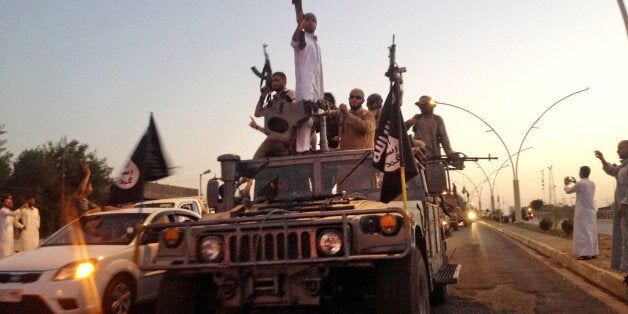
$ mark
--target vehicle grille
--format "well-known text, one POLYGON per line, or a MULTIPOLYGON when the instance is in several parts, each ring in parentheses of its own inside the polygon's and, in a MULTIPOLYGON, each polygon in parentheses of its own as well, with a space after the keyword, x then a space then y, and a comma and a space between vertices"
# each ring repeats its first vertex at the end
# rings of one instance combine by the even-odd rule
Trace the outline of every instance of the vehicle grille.
POLYGON ((37 281, 41 275, 41 272, 26 273, 22 272, 5 272, 0 274, 0 283, 29 283, 37 281))
POLYGON ((21 302, 12 303, 6 302, 0 302, 0 313, 42 313, 40 314, 49 313, 53 313, 48 307, 45 303, 40 297, 33 295, 23 295, 21 302))
POLYGON ((228 253, 227 260, 233 262, 270 261, 293 260, 315 258, 317 257, 316 244, 316 230, 286 231, 271 231, 243 233, 230 236, 228 242, 228 253))

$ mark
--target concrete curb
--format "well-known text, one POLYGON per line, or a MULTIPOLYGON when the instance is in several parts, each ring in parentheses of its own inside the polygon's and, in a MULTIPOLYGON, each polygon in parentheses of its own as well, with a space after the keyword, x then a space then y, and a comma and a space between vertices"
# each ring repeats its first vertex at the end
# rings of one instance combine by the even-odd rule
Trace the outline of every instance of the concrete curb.
POLYGON ((520 234, 494 226, 482 221, 477 221, 488 227, 498 231, 514 239, 535 250, 545 256, 554 260, 564 267, 578 274, 596 285, 609 291, 624 301, 628 301, 628 291, 627 286, 624 282, 624 277, 619 274, 605 270, 590 264, 576 259, 572 256, 557 250, 545 244, 535 241, 520 234))

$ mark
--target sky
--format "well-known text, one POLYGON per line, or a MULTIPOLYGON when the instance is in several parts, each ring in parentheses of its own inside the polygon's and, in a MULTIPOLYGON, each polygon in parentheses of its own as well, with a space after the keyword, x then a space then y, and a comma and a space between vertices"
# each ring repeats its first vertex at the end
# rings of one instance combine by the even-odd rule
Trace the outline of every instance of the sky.
MULTIPOLYGON (((491 184, 481 185, 482 208, 489 208, 491 191, 503 209, 513 205, 513 179, 516 174, 520 181, 522 206, 537 198, 548 202, 552 177, 557 203, 573 204, 574 198, 562 191, 564 176, 577 176, 580 165, 592 167, 591 179, 596 183, 596 206, 604 206, 612 202, 615 180, 603 173, 592 151, 599 149, 609 161, 618 162, 617 142, 628 138, 626 78, 628 71, 628 35, 616 0, 545 0, 321 1, 303 1, 304 11, 316 13, 318 21, 317 33, 321 47, 325 90, 334 93, 338 103, 347 103, 349 91, 356 86, 369 93, 388 94, 388 49, 395 35, 398 65, 406 68, 402 112, 406 120, 419 111, 414 104, 421 95, 429 95, 438 101, 466 109, 475 115, 448 105, 437 105, 434 112, 444 119, 453 149, 474 157, 497 156, 499 160, 467 162, 464 172, 451 174, 453 182, 472 190, 489 176, 491 184), (508 157, 514 153, 513 163, 521 147, 516 173, 508 157), (590 87, 555 104, 560 99, 590 87), (499 137, 482 120, 489 124, 499 137)), ((248 126, 259 94, 259 80, 249 68, 264 65, 262 45, 267 44, 273 70, 286 72, 290 89, 294 87, 294 61, 290 38, 297 24, 291 1, 14 1, 0 1, 0 124, 4 124, 8 150, 17 157, 24 150, 67 137, 88 144, 100 159, 104 157, 118 175, 147 127, 152 112, 164 147, 175 173, 158 183, 196 188, 221 171, 216 157, 230 152, 250 159, 264 136, 248 126), (200 177, 208 169, 213 172, 200 177)))

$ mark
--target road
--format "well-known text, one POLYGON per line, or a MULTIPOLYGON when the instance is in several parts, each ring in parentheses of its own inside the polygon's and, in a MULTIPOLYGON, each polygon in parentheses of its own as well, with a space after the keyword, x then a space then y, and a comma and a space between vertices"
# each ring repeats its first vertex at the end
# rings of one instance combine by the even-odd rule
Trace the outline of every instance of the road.
POLYGON ((628 313, 628 305, 590 285, 576 275, 560 267, 500 233, 475 222, 471 227, 462 227, 447 240, 450 262, 463 264, 458 284, 449 286, 449 302, 432 310, 437 313, 466 313, 471 312, 494 313, 510 312, 561 313, 628 313))

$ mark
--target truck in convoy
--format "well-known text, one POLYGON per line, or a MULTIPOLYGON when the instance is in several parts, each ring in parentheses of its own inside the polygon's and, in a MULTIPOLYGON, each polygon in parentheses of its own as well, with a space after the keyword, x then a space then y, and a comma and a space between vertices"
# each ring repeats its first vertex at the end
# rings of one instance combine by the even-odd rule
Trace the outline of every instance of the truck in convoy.
MULTIPOLYGON (((165 271, 156 307, 158 313, 225 312, 308 309, 330 313, 360 310, 370 313, 428 313, 431 305, 445 302, 447 298, 447 285, 456 283, 461 265, 448 263, 445 238, 440 218, 445 207, 441 193, 447 189, 446 161, 423 161, 413 158, 405 162, 417 166, 417 173, 405 182, 405 192, 385 204, 380 199, 386 174, 373 166, 373 155, 382 152, 377 150, 328 151, 308 154, 242 160, 238 155, 226 154, 218 157, 221 167, 221 178, 209 182, 207 188, 208 206, 217 209, 201 221, 150 225, 141 231, 144 237, 158 238, 159 246, 156 255, 140 261, 143 271, 165 271), (253 182, 250 197, 237 193, 238 183, 253 182)), ((394 40, 391 49, 391 66, 387 74, 391 79, 391 94, 400 100, 400 69, 394 63, 394 40)))

